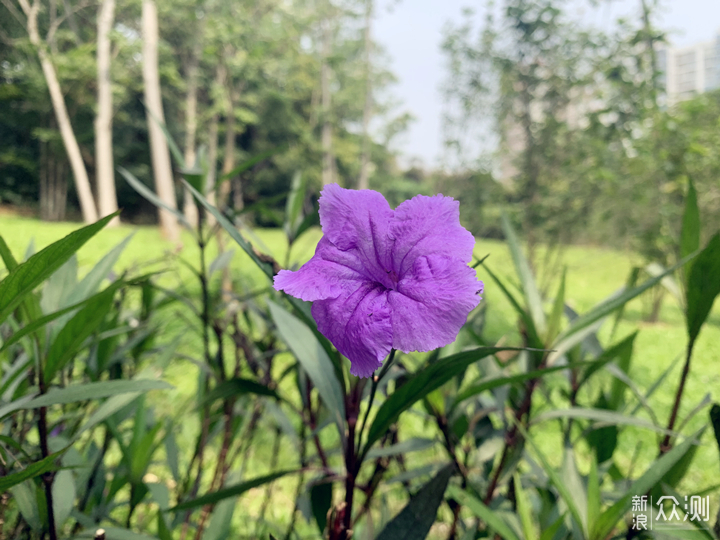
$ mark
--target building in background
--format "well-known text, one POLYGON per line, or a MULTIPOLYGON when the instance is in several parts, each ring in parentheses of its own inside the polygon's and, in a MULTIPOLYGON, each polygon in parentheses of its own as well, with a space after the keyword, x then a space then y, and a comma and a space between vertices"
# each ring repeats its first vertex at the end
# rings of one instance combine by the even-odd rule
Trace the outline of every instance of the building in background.
POLYGON ((694 44, 690 46, 680 48, 664 47, 658 50, 658 70, 660 74, 660 85, 665 88, 668 107, 669 106, 707 91, 720 88, 720 32, 713 40, 694 44))

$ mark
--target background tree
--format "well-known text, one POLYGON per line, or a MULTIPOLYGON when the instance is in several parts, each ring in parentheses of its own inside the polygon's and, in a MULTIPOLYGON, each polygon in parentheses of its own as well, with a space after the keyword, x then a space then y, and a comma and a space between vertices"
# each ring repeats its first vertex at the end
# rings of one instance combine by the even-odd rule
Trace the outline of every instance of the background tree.
MULTIPOLYGON (((112 137, 112 119, 113 113, 111 71, 111 45, 110 34, 114 22, 115 0, 102 0, 98 17, 97 44, 97 113, 95 121, 95 143, 97 194, 100 218, 113 213, 118 210, 114 173, 114 167, 112 137)), ((118 215, 109 225, 117 225, 120 219, 118 215)))
MULTIPOLYGON (((167 141, 162 127, 165 123, 158 70, 158 44, 159 38, 157 8, 153 0, 143 0, 142 7, 143 73, 144 90, 147 120, 151 149, 154 180, 158 195, 165 205, 172 209, 177 208, 176 203, 172 169, 167 141)), ((163 233, 167 238, 173 241, 179 241, 179 229, 176 219, 170 211, 163 209, 159 209, 160 220, 163 233)))

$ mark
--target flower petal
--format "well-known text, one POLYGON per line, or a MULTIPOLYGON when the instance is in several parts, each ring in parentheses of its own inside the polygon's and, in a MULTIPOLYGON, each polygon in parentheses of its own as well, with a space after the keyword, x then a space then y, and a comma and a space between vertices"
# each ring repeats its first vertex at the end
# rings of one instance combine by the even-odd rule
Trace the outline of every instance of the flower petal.
POLYGON ((318 326, 319 331, 328 338, 339 351, 351 361, 351 374, 361 377, 369 377, 381 365, 383 360, 390 353, 392 342, 392 326, 386 290, 374 283, 364 282, 350 295, 344 295, 337 298, 317 301, 313 303, 312 314, 318 326))
POLYGON ((336 184, 331 184, 324 187, 319 200, 319 213, 323 233, 336 247, 343 251, 355 250, 365 269, 374 276, 375 280, 381 283, 387 281, 387 273, 390 269, 389 259, 392 242, 387 234, 393 211, 385 199, 380 193, 370 190, 354 190, 344 189, 336 184))
POLYGON ((363 264, 354 251, 344 252, 336 247, 324 236, 318 243, 314 256, 297 271, 282 270, 274 277, 274 288, 306 301, 313 301, 327 299, 350 294, 360 286, 361 282, 369 280, 364 269, 363 264))
POLYGON ((419 195, 400 204, 397 208, 390 225, 390 236, 394 241, 391 257, 393 269, 401 280, 405 272, 409 271, 418 257, 425 255, 445 255, 466 262, 471 261, 475 240, 471 233, 461 226, 459 220, 459 201, 440 195, 432 197, 419 195))
POLYGON ((481 299, 478 293, 482 291, 483 285, 477 278, 475 270, 457 259, 441 255, 431 255, 416 258, 412 267, 398 284, 397 291, 389 292, 388 299, 392 312, 393 347, 404 352, 417 351, 423 352, 441 347, 455 340, 469 313, 477 306, 481 299))

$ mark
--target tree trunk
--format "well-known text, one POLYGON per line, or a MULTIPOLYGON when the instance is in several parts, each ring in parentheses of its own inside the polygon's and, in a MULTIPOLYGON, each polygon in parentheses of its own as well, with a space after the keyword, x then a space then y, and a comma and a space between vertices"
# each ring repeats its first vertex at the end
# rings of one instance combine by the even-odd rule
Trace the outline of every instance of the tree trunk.
MULTIPOLYGON (((232 171, 235 166, 235 145, 236 133, 234 107, 234 93, 231 87, 231 82, 226 79, 226 111, 224 157, 222 171, 224 175, 232 171)), ((229 203, 229 198, 232 179, 226 179, 219 185, 218 196, 218 207, 222 208, 229 203)))
MULTIPOLYGON (((156 189, 158 197, 169 207, 173 209, 177 208, 168 146, 161 126, 164 122, 158 68, 158 44, 159 36, 157 14, 157 9, 153 0, 143 0, 142 9, 143 69, 144 93, 152 159, 152 163, 156 189)), ((172 213, 163 209, 159 209, 159 214, 162 232, 165 237, 174 242, 178 242, 180 238, 178 223, 172 213)))
POLYGON ((333 163, 334 159, 332 151, 332 125, 330 115, 331 104, 330 81, 330 72, 329 59, 331 51, 331 28, 329 16, 323 22, 322 50, 321 83, 322 127, 321 141, 323 154, 322 165, 322 181, 323 185, 334 183, 334 170, 333 163))
POLYGON ((57 159, 52 150, 50 143, 43 141, 40 147, 40 191, 39 195, 40 217, 43 221, 55 222, 64 220, 66 212, 66 205, 68 189, 65 162, 57 159))
POLYGON ((46 49, 46 45, 41 39, 38 28, 37 20, 40 3, 36 0, 30 5, 27 0, 18 0, 27 18, 27 29, 30 41, 36 49, 48 88, 54 112, 75 180, 76 189, 84 221, 90 223, 97 221, 98 216, 86 168, 70 120, 62 92, 53 63, 46 49))
MULTIPOLYGON (((197 105, 198 81, 199 62, 202 49, 204 30, 204 18, 199 21, 191 56, 189 60, 186 72, 188 85, 186 97, 185 142, 184 158, 186 167, 192 167, 196 160, 197 105)), ((187 221, 195 227, 198 223, 198 208, 189 190, 184 190, 184 203, 183 210, 187 221)))
MULTIPOLYGON (((215 102, 212 105, 214 111, 209 124, 208 135, 208 171, 206 191, 208 200, 213 206, 218 206, 217 201, 216 189, 217 167, 219 132, 219 115, 215 102)), ((225 75, 224 66, 220 62, 216 69, 215 86, 222 85, 225 75)), ((213 227, 216 223, 214 218, 211 213, 206 213, 206 219, 209 226, 213 227)))
MULTIPOLYGON (((109 34, 113 26, 115 5, 115 0, 103 0, 100 9, 98 20, 97 53, 98 85, 98 105, 95 126, 96 177, 99 214, 103 217, 116 212, 118 208, 114 175, 112 137, 112 92, 110 72, 111 60, 111 44, 109 34)), ((110 221, 109 226, 117 226, 120 221, 119 216, 110 221)))
POLYGON ((369 189, 370 150, 369 125, 372 109, 372 75, 371 52, 372 45, 371 40, 371 28, 373 9, 373 0, 367 0, 366 22, 364 30, 364 46, 366 77, 365 102, 364 104, 362 126, 363 131, 362 150, 360 168, 360 174, 358 182, 358 189, 369 189))

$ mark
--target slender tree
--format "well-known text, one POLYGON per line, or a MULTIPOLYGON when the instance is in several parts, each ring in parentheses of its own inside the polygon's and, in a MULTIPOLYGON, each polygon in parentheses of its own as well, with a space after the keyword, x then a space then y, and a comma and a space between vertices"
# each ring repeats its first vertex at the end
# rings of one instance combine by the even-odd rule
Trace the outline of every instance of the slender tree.
POLYGON ((26 18, 25 25, 28 36, 37 53, 48 89, 57 123, 73 174, 84 222, 88 223, 97 221, 98 215, 87 172, 76 136, 71 123, 62 91, 47 43, 40 35, 38 24, 38 16, 42 6, 40 0, 33 0, 31 5, 28 0, 18 0, 26 18))
MULTIPOLYGON (((112 134, 112 92, 110 71, 111 65, 111 49, 110 32, 113 26, 115 6, 115 0, 103 0, 100 6, 97 24, 97 112, 95 120, 95 145, 97 193, 100 218, 110 214, 118 210, 114 175, 112 134)), ((119 225, 119 216, 111 221, 110 225, 119 225)))
POLYGON ((370 155, 370 147, 369 126, 372 110, 372 70, 371 53, 372 49, 371 32, 371 28, 373 12, 373 0, 366 0, 367 4, 366 9, 366 17, 364 29, 364 45, 365 67, 365 99, 363 111, 362 126, 363 132, 360 172, 358 183, 358 189, 368 189, 369 185, 370 155))
POLYGON ((328 2, 328 11, 322 23, 322 45, 321 84, 322 126, 321 136, 322 154, 323 152, 322 165, 322 181, 323 185, 331 184, 335 181, 334 174, 334 158, 332 145, 333 131, 331 116, 331 109, 332 101, 330 85, 331 70, 330 63, 330 58, 332 50, 332 28, 331 16, 332 4, 328 2))
MULTIPOLYGON (((198 93, 199 65, 204 41, 205 17, 201 17, 198 22, 192 37, 193 41, 186 67, 187 88, 185 104, 185 140, 184 159, 187 167, 192 167, 196 159, 196 138, 198 119, 198 93)), ((198 210, 194 199, 188 190, 184 190, 184 200, 183 209, 186 219, 192 224, 196 224, 198 220, 198 210)))
MULTIPOLYGON (((144 90, 147 122, 150 140, 152 163, 156 189, 159 198, 171 209, 176 209, 175 192, 168 145, 161 126, 165 123, 162 105, 160 84, 158 68, 158 46, 159 36, 157 12, 157 8, 153 0, 143 0, 142 9, 143 69, 144 90)), ((170 211, 160 208, 159 214, 162 230, 165 237, 174 242, 179 241, 179 227, 176 219, 170 211)))

